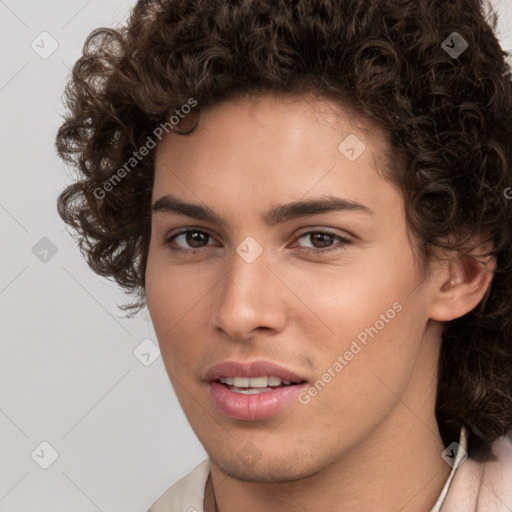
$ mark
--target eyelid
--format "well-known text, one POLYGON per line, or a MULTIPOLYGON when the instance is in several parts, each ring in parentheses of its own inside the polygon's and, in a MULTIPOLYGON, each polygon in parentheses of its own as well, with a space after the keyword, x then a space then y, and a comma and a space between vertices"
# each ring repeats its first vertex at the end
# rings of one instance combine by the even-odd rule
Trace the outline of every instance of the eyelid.
POLYGON ((353 241, 354 236, 345 231, 341 233, 337 231, 337 229, 325 226, 324 227, 320 226, 308 226, 307 228, 303 228, 304 230, 295 235, 296 238, 300 238, 306 234, 315 233, 319 233, 317 232, 328 234, 332 236, 338 237, 344 240, 349 241, 353 241))

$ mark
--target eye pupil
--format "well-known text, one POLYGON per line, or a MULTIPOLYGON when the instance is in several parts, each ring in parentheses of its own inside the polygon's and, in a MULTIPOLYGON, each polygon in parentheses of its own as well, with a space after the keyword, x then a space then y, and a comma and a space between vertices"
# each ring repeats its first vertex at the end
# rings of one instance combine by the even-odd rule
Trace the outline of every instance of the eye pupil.
POLYGON ((331 235, 327 233, 322 233, 318 232, 320 233, 315 233, 311 235, 313 239, 320 239, 321 245, 318 247, 325 247, 329 245, 329 242, 332 242, 332 235, 331 235), (322 241, 324 242, 328 241, 322 245, 322 241))
POLYGON ((201 247, 203 246, 201 242, 207 242, 207 240, 208 234, 197 231, 190 231, 186 233, 187 244, 188 244, 192 247, 201 247))

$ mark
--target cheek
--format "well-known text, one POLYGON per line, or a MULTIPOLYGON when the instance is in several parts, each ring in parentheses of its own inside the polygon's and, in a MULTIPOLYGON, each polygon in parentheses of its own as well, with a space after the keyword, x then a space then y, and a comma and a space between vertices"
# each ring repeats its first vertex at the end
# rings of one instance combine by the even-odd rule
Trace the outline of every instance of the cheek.
MULTIPOLYGON (((387 324, 382 325, 374 320, 365 324, 360 320, 347 317, 344 324, 339 323, 340 330, 346 328, 347 335, 338 336, 337 342, 319 352, 317 379, 314 383, 309 405, 303 406, 306 413, 310 407, 308 415, 317 417, 317 430, 332 431, 334 425, 343 425, 343 435, 349 437, 359 435, 366 436, 370 430, 385 419, 399 402, 411 380, 415 363, 418 357, 419 345, 415 339, 422 336, 407 317, 405 305, 387 324)), ((336 439, 339 434, 334 433, 332 438, 336 439)))
POLYGON ((197 359, 197 354, 202 351, 201 340, 205 339, 205 324, 206 314, 204 308, 208 298, 208 294, 213 292, 213 286, 207 278, 206 274, 187 270, 185 266, 169 265, 164 254, 159 254, 152 253, 150 248, 146 273, 146 301, 163 359, 168 370, 175 367, 177 371, 187 365, 192 365, 197 359))
POLYGON ((158 341, 163 359, 167 366, 169 361, 174 358, 174 350, 171 351, 170 340, 172 340, 176 330, 180 328, 180 318, 184 317, 186 304, 190 295, 186 293, 178 274, 169 272, 163 257, 152 251, 150 246, 146 272, 146 303, 158 341))
POLYGON ((287 283, 297 290, 302 300, 331 333, 332 337, 342 344, 348 342, 366 329, 377 325, 377 331, 389 331, 401 325, 403 315, 400 310, 405 308, 417 311, 422 308, 415 298, 414 288, 420 282, 420 278, 414 266, 412 258, 395 259, 394 257, 387 258, 375 250, 375 254, 364 255, 337 267, 322 269, 314 274, 298 271, 293 275, 289 273, 287 283))
POLYGON ((154 249, 150 246, 145 277, 146 287, 146 302, 157 334, 163 334, 171 329, 189 314, 203 292, 201 281, 191 276, 186 266, 170 265, 166 252, 160 248, 154 249))
POLYGON ((322 367, 318 368, 319 372, 330 372, 336 375, 322 392, 323 396, 318 402, 319 407, 327 409, 333 404, 339 404, 332 410, 341 420, 352 422, 347 417, 360 419, 370 415, 374 420, 385 416, 393 405, 404 392, 413 376, 413 371, 418 361, 424 328, 422 312, 422 305, 403 292, 395 295, 382 295, 382 301, 374 300, 368 308, 362 302, 354 313, 340 315, 337 323, 338 333, 336 340, 321 356, 322 367))
POLYGON ((387 392, 385 387, 375 375, 390 383, 392 389, 402 387, 409 375, 420 347, 426 320, 425 299, 419 288, 422 279, 415 266, 413 257, 406 255, 402 258, 376 258, 372 263, 368 260, 361 264, 351 265, 350 271, 339 270, 331 275, 316 279, 314 288, 304 278, 302 283, 308 283, 304 293, 308 298, 307 304, 331 331, 327 341, 323 341, 322 346, 313 347, 319 360, 318 373, 329 372, 337 374, 336 383, 330 386, 333 391, 332 399, 336 401, 336 396, 350 399, 350 393, 356 393, 373 402, 375 396, 387 392))

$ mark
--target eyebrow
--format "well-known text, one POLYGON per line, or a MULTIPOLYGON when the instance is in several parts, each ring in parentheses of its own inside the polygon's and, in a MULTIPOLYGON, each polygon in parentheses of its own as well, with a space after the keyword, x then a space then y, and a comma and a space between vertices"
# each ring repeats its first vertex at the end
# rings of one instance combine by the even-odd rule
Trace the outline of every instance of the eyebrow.
MULTIPOLYGON (((262 215, 262 219, 267 225, 272 226, 294 219, 330 212, 339 211, 350 211, 361 212, 373 215, 374 213, 369 207, 350 200, 330 195, 316 199, 302 200, 282 205, 279 205, 266 212, 262 215)), ((223 217, 209 207, 184 201, 172 195, 167 195, 161 197, 154 202, 151 207, 152 213, 158 213, 179 214, 200 220, 216 223, 227 227, 228 223, 223 217)))

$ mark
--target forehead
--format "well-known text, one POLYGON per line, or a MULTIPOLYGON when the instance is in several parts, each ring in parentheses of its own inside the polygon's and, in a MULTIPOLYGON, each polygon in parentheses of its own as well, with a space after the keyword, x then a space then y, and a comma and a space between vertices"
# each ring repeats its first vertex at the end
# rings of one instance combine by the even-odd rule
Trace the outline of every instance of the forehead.
MULTIPOLYGON (((388 156, 389 145, 384 133, 375 123, 356 114, 354 110, 338 101, 309 93, 300 96, 280 93, 269 93, 240 96, 212 105, 201 111, 198 127, 191 134, 184 136, 171 131, 157 147, 157 156, 161 155, 163 150, 178 145, 185 151, 190 147, 199 145, 215 139, 217 149, 226 155, 226 148, 238 146, 264 150, 278 143, 283 153, 286 148, 297 154, 306 153, 305 149, 315 144, 318 151, 325 150, 330 141, 324 140, 327 132, 338 142, 342 142, 346 136, 352 134, 364 141, 371 154, 378 157, 379 161, 388 156), (248 135, 247 128, 252 132, 248 135), (274 138, 277 133, 279 138, 274 138)), ((333 148, 331 143, 331 152, 339 151, 337 146, 333 148)), ((214 148, 209 147, 210 155, 214 156, 214 148)), ((308 156, 315 158, 316 152, 308 156)))
POLYGON ((331 195, 334 191, 346 199, 361 202, 366 201, 374 205, 386 202, 390 184, 382 178, 388 147, 382 131, 331 100, 308 97, 288 97, 268 94, 259 96, 229 100, 202 111, 197 129, 186 137, 170 132, 157 147, 153 201, 166 193, 185 198, 210 204, 218 199, 223 205, 231 203, 246 211, 252 202, 267 199, 268 204, 278 204, 306 197, 331 195))

